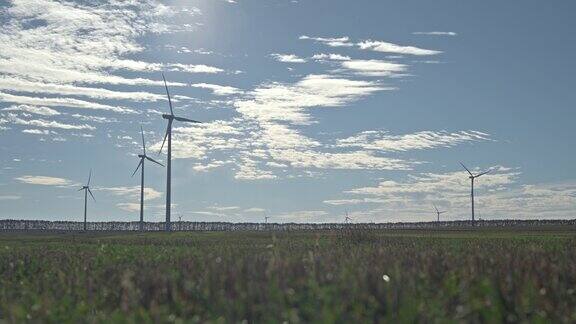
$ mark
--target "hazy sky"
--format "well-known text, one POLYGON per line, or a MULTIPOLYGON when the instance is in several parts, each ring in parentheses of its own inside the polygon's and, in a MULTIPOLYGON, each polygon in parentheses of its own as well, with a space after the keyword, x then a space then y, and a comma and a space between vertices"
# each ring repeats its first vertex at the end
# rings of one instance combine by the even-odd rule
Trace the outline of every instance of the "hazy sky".
MULTIPOLYGON (((130 177, 138 163, 140 124, 144 127, 150 155, 165 162, 165 154, 157 155, 166 125, 160 114, 169 112, 160 72, 168 78, 177 115, 206 122, 200 126, 175 122, 173 148, 173 215, 191 221, 262 221, 266 212, 273 222, 312 222, 343 221, 346 209, 355 222, 418 221, 434 220, 433 204, 446 211, 445 219, 469 219, 469 181, 458 161, 477 171, 493 170, 477 180, 477 218, 574 218, 576 209, 575 143, 576 99, 573 79, 576 72, 576 1, 375 1, 291 0, 119 1, 0 0, 0 218, 63 220, 82 220, 83 194, 77 191, 93 168, 93 190, 97 201, 89 203, 89 220, 138 220, 139 176, 130 177)), ((146 221, 164 220, 165 168, 146 164, 146 221)))

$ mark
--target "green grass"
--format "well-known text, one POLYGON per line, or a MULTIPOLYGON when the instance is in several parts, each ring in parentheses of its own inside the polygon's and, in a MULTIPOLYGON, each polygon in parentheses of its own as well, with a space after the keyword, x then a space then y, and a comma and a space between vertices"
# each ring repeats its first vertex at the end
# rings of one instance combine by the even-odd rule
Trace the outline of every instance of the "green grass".
POLYGON ((576 322, 576 236, 572 230, 485 230, 472 231, 401 231, 355 232, 227 233, 70 234, 48 235, 0 234, 0 322, 208 322, 253 322, 262 323, 283 322, 332 322, 351 323, 371 321, 408 322, 576 322))

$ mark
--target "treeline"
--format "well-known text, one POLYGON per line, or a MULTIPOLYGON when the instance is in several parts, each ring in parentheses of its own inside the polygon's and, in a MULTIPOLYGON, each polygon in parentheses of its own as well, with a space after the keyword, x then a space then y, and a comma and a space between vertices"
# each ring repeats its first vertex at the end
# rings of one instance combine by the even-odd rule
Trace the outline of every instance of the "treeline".
MULTIPOLYGON (((423 222, 417 223, 309 223, 241 223, 219 222, 183 222, 172 222, 172 231, 287 231, 357 229, 366 230, 393 229, 449 229, 468 228, 473 225, 470 221, 423 222)), ((0 220, 0 231, 83 231, 83 222, 59 221, 25 220, 0 220)), ((572 220, 481 220, 474 223, 474 227, 527 227, 550 226, 576 226, 576 219, 572 220)), ((88 222, 87 231, 139 231, 139 222, 88 222)), ((144 222, 144 231, 163 231, 165 227, 165 222, 144 222)))

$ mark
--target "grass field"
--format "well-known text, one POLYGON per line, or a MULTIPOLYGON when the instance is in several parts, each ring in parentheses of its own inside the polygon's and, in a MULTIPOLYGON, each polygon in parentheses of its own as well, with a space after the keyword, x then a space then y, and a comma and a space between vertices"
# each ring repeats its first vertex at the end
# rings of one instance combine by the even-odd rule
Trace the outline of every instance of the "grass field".
POLYGON ((391 231, 357 231, 266 233, 217 232, 209 233, 87 234, 0 234, 0 322, 222 322, 336 322, 349 323, 385 321, 394 322, 576 322, 576 233, 572 230, 391 231))

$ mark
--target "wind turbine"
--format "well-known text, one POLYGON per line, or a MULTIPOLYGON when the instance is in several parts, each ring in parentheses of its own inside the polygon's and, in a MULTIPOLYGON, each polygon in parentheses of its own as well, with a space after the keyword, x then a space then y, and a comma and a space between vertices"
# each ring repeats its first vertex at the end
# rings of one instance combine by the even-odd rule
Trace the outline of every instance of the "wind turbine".
POLYGON ((143 149, 143 153, 138 155, 140 161, 137 167, 133 172, 132 177, 135 175, 139 168, 141 168, 141 173, 140 208, 140 221, 139 228, 142 232, 144 228, 143 221, 144 223, 144 163, 146 159, 159 165, 164 166, 164 165, 157 161, 151 158, 146 155, 146 150, 143 130, 141 126, 141 132, 143 149))
POLYGON ((79 189, 78 191, 80 191, 84 190, 84 219, 83 228, 85 232, 87 229, 87 198, 88 192, 94 201, 95 201, 94 195, 93 194, 90 189, 90 185, 91 177, 92 170, 90 170, 89 177, 86 185, 79 189))
POLYGON ((435 206, 437 205, 433 205, 437 214, 437 222, 440 222, 440 215, 444 213, 446 213, 446 211, 439 211, 437 207, 435 206))
POLYGON ((474 225, 475 218, 474 199, 474 180, 477 178, 490 172, 492 170, 488 170, 484 172, 480 173, 476 175, 472 174, 470 170, 461 162, 460 163, 465 170, 470 174, 469 179, 471 179, 471 201, 472 221, 472 225, 474 225))
POLYGON ((167 150, 167 171, 166 194, 166 221, 165 230, 170 232, 171 228, 171 159, 172 149, 171 145, 172 133, 172 124, 174 120, 185 122, 198 123, 202 123, 198 121, 176 116, 174 114, 170 96, 166 80, 163 73, 162 75, 164 82, 170 110, 170 114, 163 114, 162 117, 168 121, 167 129, 164 138, 162 145, 160 149, 159 154, 163 151, 162 150, 167 138, 168 139, 167 150))
POLYGON ((265 224, 269 223, 268 222, 269 217, 270 218, 269 216, 265 215, 265 224))
POLYGON ((352 219, 348 216, 348 212, 346 209, 345 214, 345 223, 348 223, 352 221, 352 219))

